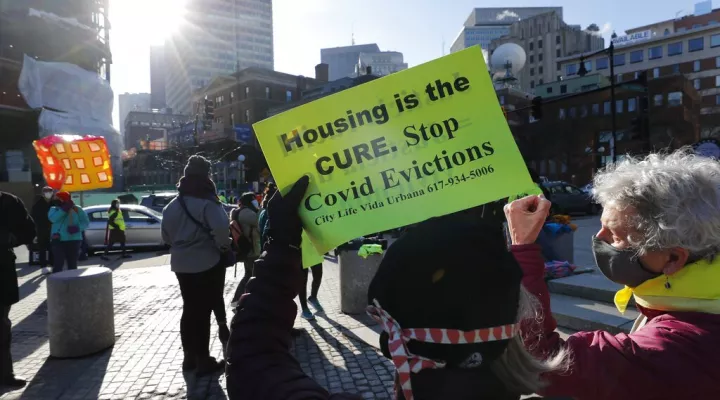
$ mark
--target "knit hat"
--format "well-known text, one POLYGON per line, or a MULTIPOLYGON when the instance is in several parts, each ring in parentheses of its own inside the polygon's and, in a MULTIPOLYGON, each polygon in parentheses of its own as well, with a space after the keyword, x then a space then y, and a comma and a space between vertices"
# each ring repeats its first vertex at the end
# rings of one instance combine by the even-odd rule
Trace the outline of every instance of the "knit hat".
POLYGON ((184 169, 184 176, 193 176, 208 177, 210 174, 211 165, 210 161, 203 157, 199 155, 190 156, 186 165, 184 169))
MULTIPOLYGON (((461 213, 427 220, 407 232, 388 249, 368 290, 368 313, 382 325, 384 332, 381 336, 381 347, 384 355, 394 361, 398 374, 398 380, 406 398, 411 398, 410 377, 424 369, 478 368, 487 366, 504 352, 509 340, 518 333, 517 318, 522 272, 517 262, 507 248, 501 224, 495 219, 480 219, 478 213, 461 213)), ((489 369, 482 368, 483 373, 489 369)))
POLYGON ((56 197, 61 201, 63 202, 67 202, 71 200, 71 196, 70 193, 63 191, 61 192, 56 193, 56 197))

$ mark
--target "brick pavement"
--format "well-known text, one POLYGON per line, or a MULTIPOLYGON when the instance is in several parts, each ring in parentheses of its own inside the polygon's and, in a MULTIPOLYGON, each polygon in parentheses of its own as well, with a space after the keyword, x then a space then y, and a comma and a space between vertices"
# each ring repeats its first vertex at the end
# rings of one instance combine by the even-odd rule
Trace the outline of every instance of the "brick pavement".
MULTIPOLYGON (((0 395, 1 399, 74 399, 226 399, 225 377, 219 375, 199 379, 181 370, 182 354, 179 331, 182 302, 176 280, 168 266, 145 267, 150 261, 145 260, 142 267, 114 270, 113 275, 115 311, 116 343, 114 347, 98 354, 79 359, 48 359, 46 289, 45 278, 39 275, 35 267, 20 267, 21 302, 12 307, 13 335, 12 351, 16 373, 31 380, 25 389, 0 395)), ((307 329, 307 334, 297 338, 293 350, 305 371, 331 392, 348 391, 362 394, 364 398, 389 398, 392 381, 392 364, 374 347, 345 333, 372 323, 367 316, 353 317, 339 313, 338 269, 336 264, 326 261, 323 282, 319 297, 326 310, 313 323, 297 318, 296 326, 307 329)), ((241 276, 234 278, 229 269, 224 292, 228 301, 241 276)), ((221 349, 213 324, 211 343, 212 355, 220 357, 221 349)), ((167 257, 158 257, 159 262, 166 262, 167 257)))

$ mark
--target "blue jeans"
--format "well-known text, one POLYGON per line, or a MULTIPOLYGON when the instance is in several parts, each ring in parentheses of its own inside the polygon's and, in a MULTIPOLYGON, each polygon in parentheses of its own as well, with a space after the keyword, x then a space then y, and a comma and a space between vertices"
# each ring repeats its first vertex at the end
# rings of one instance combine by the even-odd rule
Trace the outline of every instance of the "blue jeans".
POLYGON ((65 264, 67 261, 68 270, 77 269, 77 265, 80 246, 82 241, 79 240, 75 241, 61 241, 52 243, 53 261, 53 273, 60 272, 62 271, 65 264))

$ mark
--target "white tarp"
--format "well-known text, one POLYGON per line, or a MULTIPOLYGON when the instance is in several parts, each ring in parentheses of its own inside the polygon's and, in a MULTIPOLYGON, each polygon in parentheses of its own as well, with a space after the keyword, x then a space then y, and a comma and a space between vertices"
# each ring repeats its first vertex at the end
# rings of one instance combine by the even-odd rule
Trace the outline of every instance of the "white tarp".
POLYGON ((108 124, 112 124, 113 92, 109 84, 95 72, 85 70, 76 65, 68 63, 38 61, 25 55, 22 70, 18 83, 18 87, 28 105, 33 108, 49 108, 72 114, 77 114, 108 124))

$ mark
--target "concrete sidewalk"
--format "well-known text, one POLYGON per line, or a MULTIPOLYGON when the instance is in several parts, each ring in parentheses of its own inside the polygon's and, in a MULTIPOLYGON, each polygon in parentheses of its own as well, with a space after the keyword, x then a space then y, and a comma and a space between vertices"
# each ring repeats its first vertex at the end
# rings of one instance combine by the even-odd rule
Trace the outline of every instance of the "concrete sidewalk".
MULTIPOLYGON (((62 360, 49 358, 45 277, 39 274, 37 267, 23 266, 19 268, 21 301, 12 307, 10 317, 13 323, 13 338, 12 349, 15 373, 31 381, 25 389, 0 395, 2 399, 165 399, 171 398, 212 399, 226 399, 225 377, 220 375, 196 379, 192 373, 182 373, 181 366, 183 356, 179 333, 182 302, 176 278, 167 265, 167 255, 136 255, 135 259, 112 262, 115 311, 116 343, 113 348, 88 357, 62 360)), ((349 391, 362 394, 366 398, 390 398, 393 366, 378 350, 374 332, 365 325, 371 322, 367 316, 352 317, 339 313, 338 278, 337 264, 327 261, 325 265, 324 277, 319 297, 326 311, 311 322, 298 319, 295 325, 306 329, 307 333, 297 338, 293 351, 305 370, 322 385, 332 392, 349 391)), ((242 273, 240 264, 237 278, 233 278, 233 270, 229 268, 226 280, 225 295, 228 302, 242 273)), ((212 355, 220 358, 221 349, 213 319, 213 330, 211 339, 212 355)), ((92 258, 86 265, 96 264, 99 258, 92 258)))

